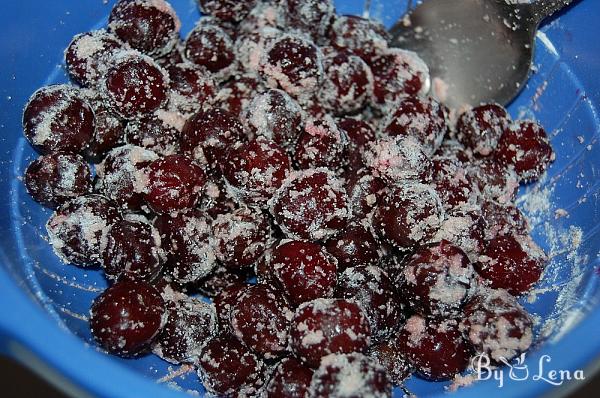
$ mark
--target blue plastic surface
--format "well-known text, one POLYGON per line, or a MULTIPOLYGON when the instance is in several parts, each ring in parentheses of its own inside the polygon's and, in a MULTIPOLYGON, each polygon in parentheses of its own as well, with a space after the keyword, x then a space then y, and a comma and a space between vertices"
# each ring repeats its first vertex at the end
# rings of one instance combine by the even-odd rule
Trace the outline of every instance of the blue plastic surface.
MULTIPOLYGON (((106 284, 99 272, 87 271, 59 263, 45 240, 44 224, 50 213, 28 198, 19 179, 23 170, 35 155, 21 134, 21 109, 31 93, 44 84, 66 81, 62 63, 62 52, 74 34, 104 25, 113 2, 75 0, 49 1, 22 0, 4 2, 0 22, 3 33, 0 38, 0 127, 2 146, 0 153, 0 189, 4 196, 0 206, 0 350, 24 362, 78 396, 134 397, 182 397, 182 393, 155 382, 170 373, 169 365, 153 356, 128 361, 97 352, 91 340, 85 317, 91 301, 106 284)), ((558 158, 541 184, 523 189, 523 208, 533 216, 536 240, 554 255, 552 263, 539 287, 541 292, 535 302, 526 306, 542 320, 555 319, 555 329, 545 326, 548 336, 529 353, 526 363, 536 373, 541 355, 549 355, 552 361, 545 369, 588 369, 600 355, 600 294, 598 276, 599 223, 600 149, 597 143, 599 124, 596 106, 600 101, 600 48, 600 26, 596 20, 600 12, 600 1, 584 0, 544 25, 542 40, 538 40, 535 72, 524 91, 510 108, 512 115, 538 119, 551 134, 558 158), (577 250, 571 249, 567 237, 573 226, 581 228, 582 236, 577 250), (548 191, 549 201, 542 212, 535 208, 533 199, 541 189, 548 191), (557 209, 564 209, 569 216, 556 219, 557 209), (564 334, 566 324, 576 324, 564 334)), ((520 397, 538 396, 557 387, 531 379, 527 381, 506 380, 501 389, 493 379, 459 391, 459 397, 503 396, 520 397)), ((372 1, 371 16, 382 18, 388 26, 406 10, 406 0, 376 1, 372 1)), ((183 32, 188 31, 199 16, 193 0, 171 0, 183 22, 183 32)), ((407 386, 421 397, 441 395, 447 383, 430 383, 412 378, 407 386)), ((341 0, 336 2, 340 13, 363 13, 363 0, 341 0)), ((188 373, 171 381, 182 388, 202 391, 194 373, 188 373)), ((575 232, 570 239, 580 240, 575 232)))

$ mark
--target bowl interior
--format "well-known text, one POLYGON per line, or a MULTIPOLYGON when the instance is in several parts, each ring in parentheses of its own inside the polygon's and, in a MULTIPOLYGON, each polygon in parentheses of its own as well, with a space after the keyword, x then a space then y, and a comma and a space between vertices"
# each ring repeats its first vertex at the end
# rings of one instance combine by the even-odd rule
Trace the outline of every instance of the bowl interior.
MULTIPOLYGON (((537 317, 535 352, 541 353, 547 346, 561 344, 561 337, 597 308, 600 295, 597 268, 600 243, 599 184, 600 149, 597 143, 600 124, 595 106, 600 93, 598 84, 593 77, 600 67, 589 30, 581 28, 581 19, 600 10, 599 5, 587 0, 545 25, 538 35, 534 71, 531 79, 520 96, 510 107, 512 116, 539 120, 551 136, 558 158, 541 182, 521 189, 519 204, 533 225, 535 239, 553 259, 532 294, 522 299, 523 304, 537 317)), ((12 6, 14 14, 43 24, 29 32, 15 31, 0 43, 2 51, 8 51, 7 62, 0 67, 0 79, 4 92, 1 127, 6 145, 1 155, 3 163, 1 185, 7 196, 2 204, 0 230, 5 238, 2 244, 2 267, 14 277, 15 282, 39 302, 53 319, 86 342, 93 344, 87 322, 87 316, 91 301, 106 287, 106 282, 99 271, 81 269, 60 263, 47 243, 44 225, 51 213, 32 201, 25 191, 20 178, 25 168, 36 156, 22 135, 20 124, 22 106, 33 91, 41 85, 68 81, 62 65, 62 52, 74 34, 104 26, 113 1, 86 7, 74 1, 56 1, 51 7, 31 1, 12 6), (21 37, 23 49, 12 37, 21 37)), ((135 360, 110 357, 117 362, 161 383, 174 384, 187 390, 204 391, 194 374, 149 355, 135 360)), ((381 0, 371 2, 370 15, 390 26, 406 11, 407 1, 381 0)), ((190 0, 170 0, 183 22, 183 34, 189 31, 199 16, 196 5, 190 0)), ((407 384, 407 388, 422 397, 441 393, 448 383, 429 383, 412 377, 407 384)), ((335 3, 340 14, 363 14, 365 2, 340 0, 335 3)), ((18 24, 8 23, 9 28, 20 29, 18 24)), ((483 382, 493 387, 494 381, 483 382)))

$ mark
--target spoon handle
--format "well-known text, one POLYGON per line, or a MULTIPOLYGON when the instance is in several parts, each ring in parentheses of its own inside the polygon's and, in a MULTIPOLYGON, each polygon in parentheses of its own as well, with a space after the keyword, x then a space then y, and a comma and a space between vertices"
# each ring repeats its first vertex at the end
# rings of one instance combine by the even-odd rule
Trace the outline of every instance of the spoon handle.
POLYGON ((573 0, 538 0, 529 4, 531 13, 538 22, 540 22, 567 6, 573 2, 573 0))

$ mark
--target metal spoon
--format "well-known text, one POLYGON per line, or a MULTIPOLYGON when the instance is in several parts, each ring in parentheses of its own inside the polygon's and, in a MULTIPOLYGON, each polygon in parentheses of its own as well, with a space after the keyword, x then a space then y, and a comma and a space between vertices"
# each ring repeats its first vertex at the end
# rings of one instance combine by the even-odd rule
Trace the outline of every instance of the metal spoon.
POLYGON ((391 30, 393 45, 417 52, 429 66, 433 81, 432 88, 447 105, 458 108, 467 104, 476 105, 485 102, 510 103, 522 89, 529 75, 533 58, 535 35, 540 24, 543 20, 570 4, 573 0, 539 0, 528 3, 518 0, 428 0, 419 5, 395 25, 391 30))

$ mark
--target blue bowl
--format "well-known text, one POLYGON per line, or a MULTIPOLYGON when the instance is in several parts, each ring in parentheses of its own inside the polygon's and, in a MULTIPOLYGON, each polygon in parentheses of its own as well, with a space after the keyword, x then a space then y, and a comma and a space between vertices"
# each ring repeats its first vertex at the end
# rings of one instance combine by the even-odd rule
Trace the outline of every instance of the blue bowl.
MULTIPOLYGON (((62 52, 75 34, 97 28, 105 24, 113 2, 72 0, 52 1, 23 0, 3 2, 0 24, 4 32, 0 37, 0 129, 4 148, 0 153, 0 189, 6 197, 0 203, 0 277, 0 350, 35 370, 74 396, 141 397, 182 397, 181 389, 204 392, 194 373, 169 365, 154 356, 131 360, 108 356, 94 348, 86 320, 90 303, 107 284, 99 272, 79 269, 59 262, 45 240, 44 224, 51 213, 32 201, 26 193, 20 179, 26 165, 36 156, 22 135, 21 116, 23 106, 33 91, 45 84, 67 81, 62 63, 62 52)), ((499 380, 501 375, 459 391, 461 397, 501 396, 529 397, 551 392, 564 393, 576 384, 567 381, 567 371, 573 379, 576 369, 589 376, 600 354, 600 298, 598 264, 600 205, 598 194, 600 186, 600 148, 597 143, 600 124, 596 108, 600 100, 600 25, 596 22, 600 11, 600 1, 584 0, 547 22, 538 35, 534 74, 524 90, 510 108, 513 116, 537 119, 548 129, 558 158, 541 183, 523 188, 519 202, 534 224, 536 241, 552 255, 552 262, 536 289, 535 297, 524 298, 523 302, 538 320, 536 343, 524 362, 504 371, 502 387, 499 380), (563 370, 553 381, 551 370, 563 370)), ((389 26, 406 10, 406 0, 373 0, 370 13, 389 26)), ((421 397, 441 395, 449 383, 430 383, 412 377, 406 386, 421 397)), ((171 0, 183 22, 184 32, 190 29, 199 16, 193 0, 171 0)), ((359 14, 363 12, 363 0, 341 0, 336 2, 340 13, 359 14)))

